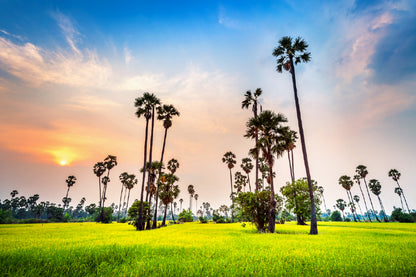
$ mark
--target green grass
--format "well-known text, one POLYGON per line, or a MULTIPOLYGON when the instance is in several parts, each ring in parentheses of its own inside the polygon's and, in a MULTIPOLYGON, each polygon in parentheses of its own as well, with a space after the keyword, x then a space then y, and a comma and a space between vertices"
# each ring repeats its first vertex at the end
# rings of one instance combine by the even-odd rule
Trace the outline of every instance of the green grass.
POLYGON ((250 223, 244 228, 239 224, 205 224, 193 223, 177 225, 150 231, 136 232, 134 228, 127 224, 67 223, 19 225, 0 225, 0 276, 59 276, 63 275, 76 276, 94 275, 115 276, 136 276, 140 275, 173 276, 245 276, 249 275, 290 276, 416 276, 416 224, 382 223, 345 223, 319 222, 319 236, 308 235, 309 226, 298 226, 291 223, 276 226, 277 234, 258 234, 250 223))

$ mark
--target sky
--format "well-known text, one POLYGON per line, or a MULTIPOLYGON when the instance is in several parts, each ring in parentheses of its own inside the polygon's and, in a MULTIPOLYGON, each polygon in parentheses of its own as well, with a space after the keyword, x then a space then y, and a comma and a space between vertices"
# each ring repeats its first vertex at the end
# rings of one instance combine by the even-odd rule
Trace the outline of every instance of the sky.
MULTIPOLYGON (((247 90, 262 88, 261 108, 285 114, 292 129, 298 130, 290 73, 276 73, 276 60, 271 54, 282 36, 301 37, 307 41, 312 58, 310 62, 296 66, 298 87, 311 175, 323 187, 327 207, 332 209, 337 198, 346 199, 345 192, 337 182, 341 175, 354 176, 356 165, 365 164, 369 171, 368 179, 378 179, 382 186, 381 198, 388 213, 400 205, 399 197, 393 192, 396 185, 386 174, 394 167, 402 173, 400 183, 411 209, 416 209, 416 93, 416 3, 410 0, 396 1, 121 1, 0 1, 0 193, 0 201, 10 197, 10 192, 16 188, 25 197, 38 193, 41 201, 60 203, 66 192, 66 177, 74 174, 78 180, 69 193, 74 207, 85 196, 87 204, 98 202, 98 179, 93 173, 93 165, 110 154, 117 156, 118 165, 111 171, 106 203, 118 203, 121 187, 118 177, 124 171, 138 175, 142 164, 145 120, 135 116, 134 100, 146 91, 156 94, 164 104, 173 104, 181 113, 168 131, 165 159, 176 158, 181 165, 177 172, 184 208, 189 206, 188 184, 193 184, 199 197, 198 206, 207 201, 216 209, 222 204, 231 204, 228 167, 220 161, 225 152, 232 151, 237 155, 237 169, 254 143, 245 137, 245 124, 252 114, 250 110, 241 110, 241 103, 247 90)), ((276 191, 290 179, 287 158, 281 157, 275 163, 276 191)), ((163 135, 163 123, 155 122, 154 157, 160 157, 163 135)), ((305 176, 300 144, 295 151, 295 177, 305 176)), ((139 198, 140 191, 138 185, 131 190, 132 199, 139 198)), ((361 195, 358 188, 354 185, 351 193, 361 195)), ((374 207, 379 210, 378 200, 373 196, 374 207)))

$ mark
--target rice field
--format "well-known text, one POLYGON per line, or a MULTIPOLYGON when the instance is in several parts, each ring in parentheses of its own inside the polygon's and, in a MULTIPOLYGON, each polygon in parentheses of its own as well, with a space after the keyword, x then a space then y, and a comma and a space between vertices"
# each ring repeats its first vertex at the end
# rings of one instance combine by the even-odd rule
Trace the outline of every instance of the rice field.
POLYGON ((390 223, 347 223, 319 222, 319 236, 308 236, 309 226, 298 226, 292 223, 276 226, 277 234, 258 234, 252 224, 247 224, 244 228, 240 223, 228 224, 208 224, 192 223, 168 226, 157 230, 138 232, 128 224, 68 223, 17 225, 0 225, 0 276, 7 276, 161 276, 326 276, 416 276, 416 224, 390 223))

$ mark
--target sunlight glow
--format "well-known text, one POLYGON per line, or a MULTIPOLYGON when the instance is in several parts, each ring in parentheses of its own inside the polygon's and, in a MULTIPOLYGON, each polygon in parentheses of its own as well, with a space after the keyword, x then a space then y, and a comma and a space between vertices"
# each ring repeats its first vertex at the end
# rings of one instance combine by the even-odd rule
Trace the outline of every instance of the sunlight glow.
POLYGON ((66 166, 70 165, 73 161, 77 159, 78 156, 76 152, 72 149, 65 147, 64 148, 60 148, 47 151, 48 153, 52 155, 52 157, 53 161, 62 166, 66 166))

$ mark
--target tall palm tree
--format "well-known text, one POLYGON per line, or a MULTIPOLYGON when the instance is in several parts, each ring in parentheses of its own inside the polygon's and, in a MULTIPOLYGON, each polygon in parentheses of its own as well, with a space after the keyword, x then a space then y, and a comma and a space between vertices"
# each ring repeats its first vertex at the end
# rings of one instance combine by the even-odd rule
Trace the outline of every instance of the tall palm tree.
POLYGON ((183 198, 179 199, 180 205, 180 211, 182 211, 182 209, 183 199, 181 199, 183 198))
MULTIPOLYGON (((242 102, 242 108, 246 108, 248 109, 250 105, 252 106, 252 110, 254 115, 254 118, 257 118, 258 112, 258 99, 262 93, 262 92, 261 88, 257 88, 255 92, 253 94, 249 89, 245 94, 245 98, 242 102)), ((258 182, 259 176, 258 178, 259 166, 259 157, 258 152, 259 154, 259 150, 257 147, 258 140, 258 136, 256 134, 255 139, 255 146, 254 151, 255 149, 256 167, 256 191, 258 191, 258 182)))
POLYGON ((102 198, 103 200, 103 205, 104 207, 104 202, 106 198, 106 194, 107 184, 110 180, 109 177, 111 169, 117 165, 117 157, 112 155, 108 155, 104 160, 104 164, 107 170, 107 177, 108 181, 104 187, 103 192, 102 198))
MULTIPOLYGON (((149 181, 148 186, 147 184, 146 190, 149 195, 149 207, 151 207, 151 204, 153 196, 157 193, 157 187, 155 183, 158 172, 163 168, 163 164, 157 161, 153 161, 151 164, 147 162, 147 166, 146 170, 148 171, 149 181)), ((149 217, 147 218, 146 229, 150 230, 152 227, 150 223, 151 218, 149 217)), ((156 201, 155 210, 155 214, 157 213, 156 206, 157 208, 157 203, 156 201)), ((144 170, 144 167, 143 169, 140 170, 144 170)))
POLYGON ((102 162, 97 162, 94 166, 93 170, 94 174, 98 177, 99 181, 99 206, 100 210, 102 206, 102 202, 101 185, 101 177, 104 173, 106 170, 105 164, 102 162))
POLYGON ((198 209, 197 201, 199 197, 199 195, 197 194, 195 194, 194 197, 196 204, 195 202, 196 206, 196 211, 197 213, 198 209))
POLYGON ((372 212, 378 222, 381 222, 377 216, 374 211, 375 211, 372 201, 367 184, 365 177, 368 175, 368 171, 366 166, 362 165, 358 165, 356 169, 356 173, 361 176, 361 177, 364 181, 367 191, 370 202, 372 208, 372 212))
POLYGON ((126 188, 128 191, 127 201, 126 206, 126 212, 127 214, 129 200, 130 194, 131 189, 137 184, 138 180, 137 180, 135 175, 133 174, 129 174, 126 179, 126 188))
POLYGON ((295 69, 295 65, 303 62, 304 63, 309 62, 311 58, 311 53, 307 52, 308 44, 303 39, 299 37, 294 40, 289 36, 285 36, 279 40, 279 45, 274 49, 273 54, 277 59, 277 65, 276 70, 281 74, 283 68, 291 73, 292 79, 298 124, 306 173, 308 182, 309 191, 309 195, 311 202, 311 223, 310 234, 318 234, 315 203, 314 200, 312 182, 310 173, 306 148, 305 139, 298 96, 296 82, 295 69))
MULTIPOLYGON (((243 158, 242 160, 242 164, 240 165, 243 171, 246 173, 248 181, 249 187, 250 193, 251 191, 251 186, 250 181, 249 174, 253 168, 253 164, 251 163, 251 159, 249 158, 243 158)), ((256 160, 257 164, 257 171, 258 169, 258 160, 256 160)))
POLYGON ((388 220, 386 217, 386 215, 384 207, 381 200, 379 196, 381 193, 381 186, 379 181, 375 179, 370 179, 369 184, 370 189, 372 192, 372 193, 376 195, 379 201, 381 209, 382 209, 383 213, 383 217, 385 222, 388 222, 388 220))
POLYGON ((353 199, 357 204, 359 208, 362 215, 363 215, 363 214, 360 204, 359 205, 360 197, 358 195, 354 195, 353 198, 353 199))
POLYGON ((396 187, 394 190, 395 193, 398 194, 401 202, 402 210, 404 210, 404 208, 402 198, 403 191, 402 190, 400 187, 396 187))
POLYGON ((354 221, 357 222, 355 215, 355 209, 352 197, 351 190, 352 185, 353 187, 353 182, 350 177, 346 175, 342 175, 339 179, 338 181, 341 186, 346 190, 349 203, 353 217, 354 221))
POLYGON ((193 185, 189 185, 188 188, 188 192, 190 195, 190 204, 189 209, 191 212, 192 206, 192 197, 194 196, 195 192, 194 186, 193 185))
MULTIPOLYGON (((232 175, 232 169, 236 163, 236 158, 235 154, 230 151, 229 151, 225 153, 222 159, 222 162, 227 164, 228 170, 229 168, 230 180, 231 192, 232 206, 233 207, 234 207, 234 201, 232 175)), ((232 218, 232 222, 234 222, 233 212, 233 208, 231 209, 232 218)))
POLYGON ((361 181, 361 175, 359 174, 355 174, 357 175, 354 175, 353 179, 355 180, 359 187, 363 198, 366 210, 367 215, 370 222, 372 222, 371 220, 370 213, 367 206, 364 194, 360 183, 361 183, 360 179, 361 181))
POLYGON ((345 221, 344 210, 346 206, 346 202, 342 199, 337 199, 336 202, 336 206, 340 211, 341 209, 342 213, 344 221, 345 221))
POLYGON ((121 203, 122 199, 123 191, 126 186, 126 180, 128 176, 128 173, 126 172, 124 172, 120 174, 119 178, 122 185, 121 189, 119 205, 119 208, 117 222, 119 222, 121 207, 121 203))
POLYGON ((398 181, 399 181, 401 174, 398 170, 395 169, 391 169, 388 174, 388 176, 392 178, 396 182, 398 186, 401 190, 402 195, 405 201, 406 206, 409 214, 410 214, 410 210, 408 206, 407 201, 404 194, 403 190, 402 190, 398 181))
MULTIPOLYGON (((159 183, 158 185, 160 189, 160 193, 159 195, 160 199, 165 206, 165 210, 163 219, 162 224, 161 226, 165 226, 167 211, 168 204, 172 203, 175 198, 179 195, 179 186, 173 184, 179 180, 179 178, 178 177, 171 173, 167 174, 161 174, 164 176, 161 178, 159 178, 159 183)), ((172 210, 172 216, 174 220, 173 214, 172 210)))
POLYGON ((324 188, 321 186, 317 186, 316 191, 319 192, 320 196, 321 195, 324 205, 325 211, 327 211, 327 208, 325 200, 323 193, 324 193, 324 188))
MULTIPOLYGON (((137 109, 136 114, 139 119, 143 115, 146 120, 145 132, 144 153, 144 157, 143 168, 146 166, 147 156, 148 129, 149 121, 154 115, 154 107, 160 104, 160 100, 153 94, 145 92, 142 97, 135 98, 135 106, 137 109)), ((137 224, 137 230, 143 230, 144 228, 143 205, 144 187, 146 171, 143 171, 141 191, 140 200, 141 201, 139 209, 139 214, 137 224)))
MULTIPOLYGON (((77 180, 75 176, 71 175, 66 179, 67 187, 67 192, 65 198, 68 199, 68 195, 70 188, 71 187, 75 184, 76 180, 77 180)), ((64 204, 64 211, 66 207, 65 206, 64 204)))
POLYGON ((268 165, 269 170, 268 179, 270 186, 270 201, 269 220, 268 229, 270 233, 274 233, 275 227, 276 205, 273 177, 273 169, 275 154, 280 155, 284 152, 278 139, 282 139, 282 123, 288 122, 285 116, 281 114, 276 114, 270 111, 264 111, 256 118, 251 118, 247 123, 246 137, 253 138, 257 132, 258 134, 258 142, 257 146, 268 165))
POLYGON ((291 130, 287 127, 284 131, 283 136, 284 149, 287 151, 289 166, 289 167, 292 183, 295 181, 294 164, 294 162, 293 151, 296 146, 297 134, 295 131, 291 130))

